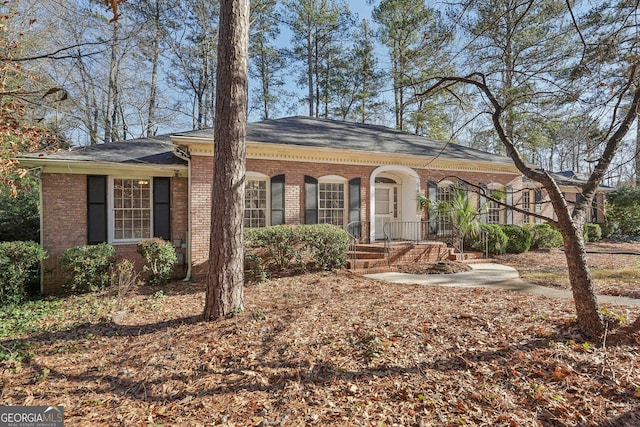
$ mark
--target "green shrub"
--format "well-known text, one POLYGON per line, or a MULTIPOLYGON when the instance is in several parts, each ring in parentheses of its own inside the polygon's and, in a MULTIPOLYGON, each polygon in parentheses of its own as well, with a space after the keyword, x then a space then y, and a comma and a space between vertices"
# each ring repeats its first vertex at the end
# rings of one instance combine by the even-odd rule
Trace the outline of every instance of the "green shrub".
POLYGON ((339 227, 326 224, 310 225, 290 226, 282 225, 269 227, 245 229, 245 271, 252 275, 262 276, 267 273, 258 268, 257 263, 268 268, 274 272, 282 273, 289 270, 329 270, 342 267, 346 261, 349 244, 348 233, 339 227))
POLYGON ((27 285, 38 279, 39 263, 46 258, 46 253, 40 245, 34 242, 13 241, 15 242, 4 242, 0 243, 0 304, 17 304, 23 302, 27 294, 27 285))
POLYGON ((531 230, 532 240, 531 247, 536 249, 545 248, 555 248, 563 245, 563 237, 559 230, 548 223, 541 223, 539 224, 531 224, 527 226, 531 230))
POLYGON ((585 242, 592 242, 597 241, 602 239, 602 230, 599 224, 595 223, 586 223, 584 226, 584 236, 585 242))
POLYGON ((508 253, 518 254, 527 252, 530 249, 532 237, 529 229, 515 225, 502 225, 502 229, 508 239, 505 250, 508 253))
POLYGON ((145 260, 144 270, 150 273, 149 283, 157 285, 165 284, 169 281, 174 266, 178 261, 175 249, 171 243, 159 238, 153 238, 138 242, 137 247, 137 251, 145 260))
POLYGON ((501 226, 494 224, 481 224, 480 233, 476 236, 467 236, 465 239, 465 247, 471 248, 476 251, 484 252, 486 248, 489 254, 497 254, 504 253, 505 251, 508 239, 501 226))
POLYGON ((605 239, 610 237, 618 233, 617 226, 617 224, 607 221, 608 222, 601 223, 599 224, 601 229, 602 237, 603 238, 605 239))
POLYGON ((506 248, 508 240, 507 236, 504 232, 501 226, 496 224, 482 224, 481 229, 481 234, 486 234, 488 243, 488 254, 500 254, 505 253, 506 248))
POLYGON ((344 266, 347 260, 347 255, 349 248, 349 236, 347 232, 341 228, 333 225, 325 224, 300 226, 301 236, 306 250, 310 259, 319 270, 331 270, 340 268, 344 266))
POLYGON ((631 237, 640 236, 640 187, 624 187, 606 195, 606 216, 609 223, 615 224, 615 228, 620 235, 626 237, 631 237))
POLYGON ((37 183, 25 178, 21 180, 20 185, 22 186, 15 197, 10 191, 7 186, 0 184, 0 242, 7 241, 39 241, 40 237, 39 194, 37 183))
POLYGON ((244 267, 245 281, 252 283, 260 283, 266 280, 268 276, 265 266, 264 266, 262 257, 257 254, 250 248, 246 248, 244 256, 244 267))
POLYGON ((256 248, 260 248, 263 253, 261 255, 263 262, 267 265, 281 271, 288 269, 292 262, 301 263, 301 251, 300 253, 301 241, 298 232, 299 226, 295 227, 282 225, 268 227, 252 228, 246 228, 244 237, 248 244, 256 248))
POLYGON ((64 251, 59 261, 60 266, 70 275, 70 281, 66 284, 71 290, 88 291, 106 287, 110 284, 110 269, 114 264, 116 259, 115 248, 111 245, 107 243, 92 245, 87 245, 70 248, 64 251))

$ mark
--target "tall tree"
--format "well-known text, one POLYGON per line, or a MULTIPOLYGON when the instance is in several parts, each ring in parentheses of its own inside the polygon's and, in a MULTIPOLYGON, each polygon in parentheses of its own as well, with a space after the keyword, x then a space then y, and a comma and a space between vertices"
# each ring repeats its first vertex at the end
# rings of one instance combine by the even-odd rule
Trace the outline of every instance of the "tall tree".
POLYGON ((148 84, 149 90, 146 105, 146 123, 144 126, 144 135, 148 137, 152 136, 156 133, 158 126, 158 106, 159 98, 158 89, 160 82, 161 50, 165 45, 167 27, 164 23, 170 6, 166 0, 140 0, 136 3, 130 3, 131 11, 136 15, 138 23, 142 30, 137 34, 142 55, 151 67, 148 84))
MULTIPOLYGON (((395 122, 397 130, 407 130, 407 119, 411 111, 421 111, 415 109, 416 95, 422 91, 417 85, 431 77, 442 74, 442 70, 448 62, 444 54, 446 45, 450 39, 450 33, 442 24, 440 14, 435 10, 426 6, 425 1, 403 0, 382 0, 379 5, 375 7, 372 15, 373 19, 379 26, 379 37, 381 41, 389 50, 391 65, 390 75, 393 82, 395 122)), ((428 111, 422 111, 421 114, 428 114, 428 111)))
POLYGON ((170 33, 169 43, 171 55, 169 59, 172 68, 168 71, 170 85, 176 90, 181 91, 176 102, 176 109, 191 118, 193 129, 200 129, 212 126, 215 119, 215 81, 214 77, 216 70, 216 43, 218 28, 219 1, 215 0, 182 0, 177 7, 171 9, 171 21, 176 24, 170 33), (185 102, 185 95, 190 102, 185 102))
POLYGON ((350 120, 363 123, 372 121, 381 116, 384 103, 380 96, 384 83, 384 75, 378 64, 378 59, 375 53, 375 37, 369 21, 365 19, 361 21, 353 36, 353 44, 349 49, 347 53, 336 65, 334 72, 334 90, 335 94, 334 109, 334 115, 342 120, 350 120))
MULTIPOLYGON (((597 69, 599 74, 601 87, 605 89, 617 84, 626 77, 626 69, 629 59, 640 55, 640 37, 637 20, 637 11, 639 6, 637 1, 615 0, 601 2, 586 15, 586 22, 584 26, 585 37, 607 35, 607 45, 590 45, 584 54, 589 58, 588 67, 597 69), (607 58, 606 62, 601 61, 602 57, 607 58)), ((628 157, 619 159, 620 164, 632 163, 635 169, 635 185, 640 187, 640 126, 636 125, 635 140, 635 148, 630 151, 628 157)), ((631 182, 631 174, 625 179, 631 182)))
POLYGON ((268 120, 281 100, 278 98, 283 92, 285 84, 282 74, 286 66, 284 52, 275 46, 275 40, 280 33, 279 23, 281 19, 280 14, 276 8, 277 0, 262 0, 252 2, 251 21, 250 54, 250 76, 256 79, 258 83, 255 92, 256 103, 259 104, 260 116, 261 120, 268 120))
MULTIPOLYGON (((607 86, 607 91, 599 90, 598 75, 587 63, 588 55, 558 56, 539 56, 539 61, 517 70, 513 77, 523 79, 538 90, 527 93, 526 98, 529 103, 540 102, 550 106, 555 105, 558 110, 580 109, 582 105, 590 104, 589 112, 594 111, 591 107, 597 105, 599 110, 609 111, 609 122, 605 131, 599 134, 599 143, 593 157, 595 165, 585 182, 580 186, 581 198, 573 205, 568 204, 557 182, 549 171, 533 166, 525 160, 519 147, 510 135, 510 126, 516 128, 519 124, 517 119, 510 116, 509 99, 501 96, 503 86, 498 79, 490 79, 480 63, 474 64, 475 70, 464 76, 443 76, 428 91, 444 87, 453 90, 458 84, 476 87, 487 102, 487 110, 498 138, 518 169, 528 178, 540 183, 548 194, 557 219, 548 218, 549 222, 558 226, 563 236, 565 253, 568 265, 570 281, 577 313, 577 323, 585 334, 592 337, 601 336, 605 329, 593 288, 593 280, 587 264, 583 233, 584 226, 595 194, 623 140, 631 128, 640 104, 640 63, 637 56, 628 56, 627 71, 624 79, 607 86), (575 94, 575 85, 592 89, 577 98, 573 97, 567 98, 566 94, 575 94), (556 103, 548 102, 551 95, 559 96, 556 103), (628 104, 623 103, 624 99, 632 99, 628 104)), ((590 46, 599 46, 600 50, 615 48, 609 44, 611 33, 598 34, 587 40, 580 30, 580 23, 574 19, 571 3, 566 3, 564 11, 566 19, 558 22, 563 24, 546 34, 545 40, 552 44, 566 41, 566 33, 572 32, 575 44, 584 46, 585 51, 590 46)), ((526 18, 535 9, 522 10, 520 23, 531 22, 526 18)), ((600 55, 596 63, 608 63, 607 57, 600 55)), ((639 22, 636 15, 633 22, 639 22)))
POLYGON ((248 71, 249 0, 222 0, 220 10, 220 24, 218 44, 218 52, 219 64, 216 75, 216 118, 214 130, 214 164, 212 204, 212 216, 209 264, 204 315, 205 320, 213 320, 243 310, 243 289, 244 283, 243 248, 244 177, 245 173, 248 71))
POLYGON ((543 64, 569 57, 579 51, 576 45, 570 42, 567 36, 558 32, 557 28, 566 28, 565 0, 494 0, 490 1, 472 0, 463 2, 464 15, 454 18, 463 32, 461 37, 468 47, 465 57, 467 64, 482 63, 486 78, 495 89, 495 94, 505 109, 505 130, 508 136, 521 151, 528 161, 534 161, 539 151, 544 149, 547 138, 541 137, 540 131, 548 121, 561 120, 567 116, 566 110, 560 117, 552 117, 550 113, 543 117, 539 114, 541 110, 550 110, 554 106, 549 106, 550 98, 544 99, 538 96, 535 102, 531 102, 534 92, 541 96, 540 82, 530 76, 536 70, 537 64, 543 64))
POLYGON ((37 36, 34 26, 36 21, 29 13, 29 6, 35 6, 35 3, 3 3, 0 7, 0 28, 2 29, 0 39, 0 186, 7 184, 13 196, 17 195, 17 181, 25 175, 26 171, 20 168, 15 158, 22 153, 47 148, 55 149, 58 142, 57 134, 48 129, 48 119, 46 112, 47 103, 50 99, 54 105, 65 99, 64 90, 58 87, 50 87, 45 75, 39 73, 38 67, 21 59, 31 55, 36 47, 28 39, 37 36))
POLYGON ((307 89, 307 100, 309 111, 309 116, 319 117, 321 102, 325 107, 323 116, 328 116, 328 109, 329 99, 332 95, 329 88, 329 82, 333 77, 331 65, 335 63, 335 58, 342 52, 341 40, 348 31, 352 16, 347 4, 342 1, 338 2, 334 0, 284 0, 283 5, 286 11, 284 20, 292 31, 292 49, 290 53, 293 60, 305 64, 300 73, 299 84, 307 89))

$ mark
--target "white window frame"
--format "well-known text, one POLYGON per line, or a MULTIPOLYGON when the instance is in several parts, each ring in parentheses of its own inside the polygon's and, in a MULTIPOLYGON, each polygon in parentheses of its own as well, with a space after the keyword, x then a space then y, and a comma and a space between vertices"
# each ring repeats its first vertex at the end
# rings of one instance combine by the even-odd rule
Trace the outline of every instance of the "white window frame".
MULTIPOLYGON (((522 199, 522 209, 527 212, 531 212, 531 191, 528 189, 524 189, 521 197, 522 199)), ((527 224, 531 222, 531 217, 528 213, 523 213, 523 224, 527 224)))
POLYGON ((108 215, 108 242, 114 244, 125 244, 136 243, 153 237, 153 231, 154 227, 153 218, 153 210, 154 206, 153 193, 153 177, 147 176, 128 176, 108 176, 108 183, 107 187, 108 193, 107 201, 108 215), (115 219, 114 182, 116 180, 143 180, 149 182, 149 225, 148 236, 146 237, 119 239, 115 239, 115 219))
MULTIPOLYGON (((265 223, 264 227, 270 226, 271 215, 270 214, 271 210, 271 206, 270 204, 271 200, 270 187, 270 180, 269 176, 261 173, 255 172, 247 172, 245 175, 245 201, 247 188, 246 184, 250 181, 260 181, 265 182, 265 187, 266 191, 265 193, 266 201, 264 211, 265 209, 265 223)), ((245 220, 246 216, 247 207, 245 206, 243 213, 243 225, 245 220)), ((263 228, 261 227, 248 227, 245 225, 246 228, 263 228)), ((259 209, 252 209, 255 210, 261 210, 259 209)))
MULTIPOLYGON (((487 199, 487 212, 486 216, 488 224, 504 224, 506 217, 506 211, 504 206, 497 203, 491 200, 487 199), (497 222, 492 222, 492 215, 497 215, 497 222)), ((506 194, 506 187, 500 184, 488 184, 488 196, 493 198, 493 194, 497 191, 504 192, 502 193, 506 194)))
MULTIPOLYGON (((444 180, 437 183, 436 194, 436 204, 435 209, 442 202, 450 203, 456 189, 454 182, 448 180, 444 180), (447 197, 440 197, 446 194, 447 197)), ((449 219, 443 218, 440 216, 438 216, 438 234, 443 234, 445 235, 453 232, 453 225, 449 219)))
MULTIPOLYGON (((322 222, 321 218, 322 218, 321 212, 324 210, 333 210, 331 209, 321 208, 320 194, 322 193, 321 188, 322 184, 342 184, 343 196, 342 200, 343 204, 342 209, 343 213, 342 218, 342 223, 340 226, 344 228, 348 225, 349 205, 349 196, 348 191, 349 187, 347 178, 335 175, 328 175, 330 176, 325 176, 318 179, 318 189, 317 193, 318 201, 318 223, 323 224, 328 222, 322 222)), ((330 223, 328 224, 337 225, 330 223)))

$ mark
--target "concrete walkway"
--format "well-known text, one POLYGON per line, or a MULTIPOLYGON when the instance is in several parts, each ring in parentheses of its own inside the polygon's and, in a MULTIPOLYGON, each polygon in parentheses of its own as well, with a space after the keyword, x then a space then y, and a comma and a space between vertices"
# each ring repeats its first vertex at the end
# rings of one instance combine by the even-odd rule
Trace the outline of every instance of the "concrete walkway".
MULTIPOLYGON (((520 278, 517 270, 508 266, 492 263, 480 263, 476 264, 470 264, 472 271, 449 274, 411 274, 395 272, 390 272, 364 275, 367 277, 382 280, 394 283, 415 284, 434 286, 457 287, 483 287, 508 290, 546 296, 554 298, 573 298, 572 292, 568 290, 558 289, 526 283, 520 278)), ((599 303, 633 306, 640 307, 640 299, 602 295, 597 295, 599 303)))

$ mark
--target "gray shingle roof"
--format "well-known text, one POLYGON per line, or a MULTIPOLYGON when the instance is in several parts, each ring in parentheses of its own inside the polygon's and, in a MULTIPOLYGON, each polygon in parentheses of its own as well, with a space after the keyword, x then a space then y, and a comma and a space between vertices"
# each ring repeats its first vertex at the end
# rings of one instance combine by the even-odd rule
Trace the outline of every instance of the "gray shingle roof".
MULTIPOLYGON (((444 142, 395 130, 384 126, 354 123, 297 116, 251 123, 247 127, 247 141, 297 146, 352 150, 368 152, 400 154, 463 160, 511 163, 509 158, 455 144, 448 144, 444 142)), ((171 135, 195 138, 213 139, 213 129, 210 128, 147 138, 143 138, 89 146, 48 154, 43 158, 55 160, 122 163, 127 164, 156 164, 161 165, 186 164, 174 154, 174 146, 170 140, 171 135)), ((35 152, 22 157, 33 158, 43 157, 35 152)))
MULTIPOLYGON (((510 158, 486 152, 455 144, 451 144, 377 125, 353 123, 299 116, 283 118, 251 123, 247 125, 247 141, 325 148, 342 149, 382 153, 392 153, 432 157, 440 156, 446 158, 465 160, 474 160, 507 163, 512 163, 510 158)), ((176 134, 181 136, 203 138, 213 138, 213 131, 208 129, 176 134)))
POLYGON ((32 153, 22 156, 29 158, 43 158, 55 160, 101 162, 131 164, 174 165, 186 165, 185 161, 174 155, 174 146, 170 139, 170 135, 163 135, 161 136, 121 141, 104 144, 98 144, 74 149, 70 151, 62 150, 42 156, 38 153, 32 153))

